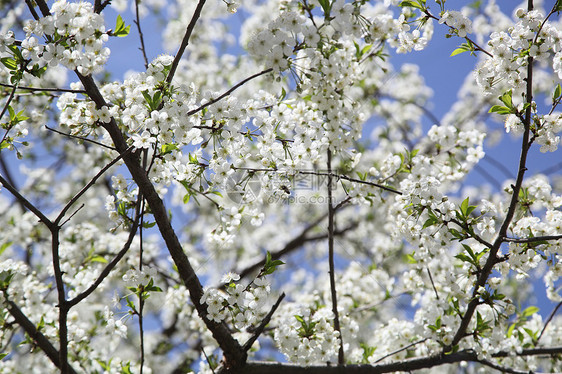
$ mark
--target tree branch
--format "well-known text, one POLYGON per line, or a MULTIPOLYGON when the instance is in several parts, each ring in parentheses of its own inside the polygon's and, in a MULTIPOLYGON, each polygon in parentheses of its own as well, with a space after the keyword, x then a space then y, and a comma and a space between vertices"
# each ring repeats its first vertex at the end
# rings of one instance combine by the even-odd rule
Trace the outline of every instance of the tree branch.
POLYGON ((228 96, 237 89, 249 81, 255 78, 268 73, 273 69, 269 68, 246 78, 235 85, 225 92, 219 96, 200 106, 188 112, 186 116, 190 116, 219 101, 228 96))
POLYGON ((508 242, 519 243, 530 243, 542 241, 558 240, 562 239, 562 235, 551 235, 547 236, 538 236, 526 238, 504 238, 504 241, 508 242))
POLYGON ((135 23, 137 26, 137 28, 139 35, 141 45, 140 50, 141 50, 144 61, 145 69, 148 69, 148 62, 144 41, 143 33, 141 27, 139 15, 139 1, 141 0, 135 0, 135 14, 136 18, 135 23))
MULTIPOLYGON (((327 239, 327 234, 323 234, 314 236, 307 236, 308 232, 314 228, 328 216, 325 214, 304 228, 300 234, 287 243, 281 250, 271 253, 272 260, 276 260, 300 247, 307 242, 322 240, 327 239)), ((265 259, 263 259, 239 271, 233 271, 238 274, 239 274, 241 278, 245 277, 259 269, 265 264, 265 259)), ((356 224, 352 224, 346 228, 334 231, 334 235, 340 235, 356 226, 356 224)), ((227 286, 224 283, 221 288, 227 286)), ((337 205, 335 210, 338 210, 337 205)))
MULTIPOLYGON (((366 364, 360 365, 343 365, 339 366, 315 365, 305 367, 300 365, 283 363, 250 361, 240 372, 240 374, 285 374, 289 373, 294 374, 377 374, 397 372, 406 372, 466 361, 471 362, 476 362, 503 372, 517 374, 529 374, 528 370, 518 370, 501 366, 488 360, 478 359, 477 354, 471 351, 462 351, 449 354, 437 354, 425 357, 412 358, 390 363, 371 365, 366 364)), ((525 350, 516 356, 530 356, 546 354, 558 354, 562 353, 562 347, 558 347, 546 350, 525 350)), ((510 352, 502 352, 492 356, 497 357, 507 357, 510 352)))
MULTIPOLYGON (((532 105, 533 95, 532 81, 533 75, 533 57, 528 55, 527 64, 527 73, 526 102, 529 104, 525 112, 524 130, 521 149, 518 172, 507 213, 505 218, 494 242, 490 249, 490 253, 482 270, 478 276, 473 288, 472 300, 468 303, 465 313, 461 318, 461 322, 450 346, 445 347, 445 351, 449 351, 465 336, 467 328, 479 302, 478 293, 478 289, 484 286, 495 265, 499 260, 497 256, 499 250, 506 237, 507 230, 515 214, 519 199, 519 192, 521 189, 525 173, 527 169, 526 164, 527 157, 530 147, 530 126, 532 113, 531 109, 532 105)), ((533 9, 532 0, 529 0, 529 11, 533 9)))
POLYGON ((26 208, 38 217, 41 222, 50 228, 54 225, 53 222, 48 219, 43 213, 24 197, 20 194, 18 190, 13 187, 9 182, 0 175, 0 182, 4 188, 5 188, 26 208))
POLYGON ((60 131, 53 128, 51 128, 45 125, 45 129, 46 128, 51 131, 64 136, 92 143, 97 145, 111 150, 116 151, 116 149, 115 148, 96 141, 87 138, 74 135, 65 133, 60 131))
POLYGON ((328 184, 327 183, 328 203, 328 250, 329 272, 332 307, 332 312, 334 316, 334 330, 338 332, 340 340, 340 344, 338 352, 338 364, 342 366, 345 362, 343 345, 344 346, 339 317, 337 301, 337 295, 335 277, 334 250, 334 210, 332 188, 332 164, 331 166, 332 158, 332 152, 328 147, 327 154, 328 184))
POLYGON ((135 218, 131 227, 128 238, 122 248, 112 261, 107 264, 93 284, 85 290, 72 299, 67 301, 67 304, 70 308, 76 305, 87 297, 97 289, 97 288, 110 273, 113 269, 119 262, 124 256, 129 249, 134 239, 139 225, 139 221, 141 216, 140 203, 140 199, 137 203, 135 218))
POLYGON ((14 88, 18 90, 27 90, 33 92, 65 92, 72 93, 85 94, 85 90, 77 90, 61 88, 49 88, 31 87, 14 85, 2 83, 0 83, 0 86, 8 88, 14 88))
POLYGON ((279 306, 281 302, 285 297, 285 293, 282 293, 279 297, 276 302, 272 307, 268 314, 264 318, 254 333, 243 346, 244 351, 249 351, 253 344, 258 338, 261 334, 271 319, 271 318, 279 306))
POLYGON ((545 323, 535 343, 535 344, 539 344, 538 343, 542 337, 547 327, 551 321, 558 310, 562 305, 562 301, 557 304, 557 305, 550 314, 545 323))
POLYGON ((200 17, 202 9, 206 1, 207 0, 199 0, 191 20, 188 25, 182 41, 174 59, 167 77, 166 82, 170 85, 172 81, 178 66, 181 58, 189 42, 190 37, 197 22, 200 17))
MULTIPOLYGON (((4 291, 5 297, 5 301, 8 305, 7 306, 8 311, 12 316, 18 325, 22 327, 25 332, 33 339, 56 367, 61 368, 61 364, 58 351, 45 336, 39 331, 37 329, 33 322, 32 323, 14 302, 8 299, 6 294, 4 291)), ((76 374, 76 371, 68 364, 68 371, 72 374, 76 374)))
MULTIPOLYGON (((174 263, 178 269, 178 273, 189 292, 190 298, 203 321, 223 351, 228 366, 236 368, 246 361, 247 353, 243 351, 241 346, 232 336, 224 324, 214 322, 208 318, 206 305, 200 302, 203 292, 203 288, 189 260, 184 251, 172 226, 166 209, 163 202, 149 178, 146 171, 140 164, 138 153, 128 153, 123 156, 124 162, 147 202, 174 263)), ((95 102, 97 107, 100 108, 107 104, 91 76, 84 76, 78 72, 76 72, 90 98, 95 102)), ((122 154, 129 147, 114 118, 109 122, 102 125, 108 132, 117 150, 122 154)))
POLYGON ((93 186, 96 182, 105 172, 119 161, 122 157, 130 152, 134 148, 130 145, 123 153, 118 156, 105 166, 84 186, 77 194, 73 196, 63 208, 57 217, 54 222, 57 226, 59 224, 66 213, 70 208, 87 190, 93 186))

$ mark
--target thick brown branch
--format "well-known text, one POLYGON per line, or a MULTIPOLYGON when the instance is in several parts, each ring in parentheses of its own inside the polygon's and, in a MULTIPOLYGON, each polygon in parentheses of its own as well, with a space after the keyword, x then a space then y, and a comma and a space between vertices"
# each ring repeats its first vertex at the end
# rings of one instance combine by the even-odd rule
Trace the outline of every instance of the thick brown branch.
MULTIPOLYGON (((12 300, 5 300, 8 311, 12 316, 18 325, 22 327, 25 332, 36 342, 39 347, 47 356, 56 367, 61 368, 59 356, 59 352, 57 350, 51 343, 36 327, 19 308, 12 300)), ((69 364, 68 369, 69 373, 76 374, 76 372, 69 364)))
MULTIPOLYGON (((200 302, 203 292, 203 288, 189 260, 184 251, 172 226, 166 209, 163 202, 149 178, 146 171, 142 167, 137 153, 128 153, 123 156, 123 160, 149 206, 174 263, 178 269, 178 273, 189 292, 191 300, 205 324, 223 351, 227 364, 236 367, 244 363, 247 356, 240 345, 232 336, 225 325, 213 321, 208 318, 206 305, 200 302)), ((107 105, 91 76, 86 77, 77 73, 88 95, 96 104, 98 108, 107 105)), ((128 147, 126 141, 113 117, 110 122, 103 125, 111 137, 117 150, 122 154, 128 147)))
POLYGON ((519 243, 530 243, 543 241, 558 240, 562 239, 562 235, 551 235, 547 236, 540 236, 525 238, 504 238, 504 241, 508 242, 519 243))
MULTIPOLYGON (((340 365, 336 366, 320 365, 315 365, 306 367, 295 364, 264 362, 248 362, 246 366, 240 371, 240 374, 285 374, 289 373, 294 374, 377 374, 397 372, 406 372, 435 367, 446 364, 457 363, 465 361, 472 362, 476 362, 503 372, 519 374, 528 374, 529 371, 513 369, 501 366, 488 360, 478 359, 476 353, 469 351, 461 351, 456 353, 446 354, 438 354, 426 357, 406 359, 405 360, 382 364, 372 365, 340 365)), ((524 350, 516 356, 552 355, 562 353, 562 347, 555 347, 548 349, 540 349, 524 350)), ((492 356, 497 357, 507 357, 509 352, 502 352, 492 356)))

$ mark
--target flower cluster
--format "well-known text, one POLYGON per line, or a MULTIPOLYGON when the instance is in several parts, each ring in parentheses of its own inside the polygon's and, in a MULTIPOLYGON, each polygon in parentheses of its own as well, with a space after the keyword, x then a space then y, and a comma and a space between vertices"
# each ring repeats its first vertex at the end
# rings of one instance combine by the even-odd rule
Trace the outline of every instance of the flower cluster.
POLYGON ((201 299, 201 303, 207 304, 208 318, 216 322, 221 322, 230 316, 235 327, 240 330, 243 330, 261 321, 259 319, 263 312, 262 307, 264 306, 270 292, 270 285, 268 280, 263 276, 257 276, 248 286, 234 283, 240 279, 240 275, 233 273, 228 273, 221 279, 226 285, 226 292, 213 288, 207 289, 201 299))
POLYGON ((88 75, 100 71, 109 57, 110 50, 102 45, 108 40, 108 35, 105 29, 103 16, 93 12, 93 4, 86 2, 70 3, 65 0, 58 0, 51 6, 51 14, 36 21, 29 21, 25 28, 26 36, 21 45, 23 57, 31 60, 32 64, 55 66, 61 64, 72 70, 77 69, 82 75, 88 75), (46 45, 39 44, 38 37, 46 37, 46 45))
POLYGON ((514 93, 514 97, 524 93, 527 71, 523 68, 527 65, 528 55, 536 60, 546 62, 551 53, 555 53, 552 63, 552 67, 557 74, 562 76, 561 66, 559 61, 562 51, 560 44, 562 33, 558 28, 549 22, 543 21, 544 15, 537 11, 531 11, 527 12, 519 8, 516 13, 518 20, 514 27, 509 28, 509 32, 501 31, 492 33, 488 42, 489 52, 493 57, 486 58, 475 72, 476 81, 486 95, 497 95, 507 89, 505 83, 509 82, 510 87, 514 93))
POLYGON ((332 326, 333 314, 328 307, 319 308, 313 311, 305 306, 293 304, 285 307, 280 311, 280 315, 289 316, 284 318, 277 318, 280 323, 274 334, 275 341, 281 352, 284 353, 289 361, 305 365, 309 365, 318 362, 336 361, 337 354, 340 343, 339 334, 332 326))
POLYGON ((466 37, 468 34, 472 33, 472 24, 471 20, 458 11, 448 10, 442 14, 439 20, 439 25, 444 23, 451 27, 458 36, 462 38, 466 37))

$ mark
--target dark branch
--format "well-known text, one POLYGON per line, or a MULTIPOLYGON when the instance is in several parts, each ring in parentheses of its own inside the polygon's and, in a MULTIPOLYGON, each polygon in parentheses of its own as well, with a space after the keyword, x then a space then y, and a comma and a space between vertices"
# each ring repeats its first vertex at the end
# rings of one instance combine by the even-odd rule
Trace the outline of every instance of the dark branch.
MULTIPOLYGON (((18 325, 22 327, 25 332, 33 339, 56 367, 61 368, 59 356, 59 352, 57 350, 51 343, 36 327, 26 316, 12 300, 5 299, 8 311, 12 316, 18 325)), ((76 374, 76 372, 69 364, 68 367, 69 373, 76 374)))
POLYGON ((562 235, 552 235, 548 236, 538 236, 526 238, 504 238, 504 241, 508 242, 519 243, 531 243, 543 241, 558 240, 562 239, 562 235))
POLYGON ((189 42, 190 37, 197 22, 200 17, 202 9, 206 1, 207 0, 199 0, 199 1, 189 24, 188 25, 182 41, 174 59, 166 80, 169 86, 172 81, 178 66, 181 58, 189 42))
POLYGON ((255 78, 268 73, 273 70, 270 68, 255 74, 243 80, 232 87, 227 91, 222 94, 216 98, 213 99, 197 108, 194 109, 188 112, 187 115, 188 116, 192 115, 217 102, 228 96, 238 88, 246 83, 251 80, 255 78))
POLYGON ((249 351, 253 344, 258 338, 261 334, 271 319, 271 318, 279 306, 281 302, 285 297, 285 293, 282 293, 279 297, 276 302, 257 328, 253 335, 248 340, 243 346, 244 351, 249 351))
POLYGON ((77 90, 61 88, 44 88, 36 87, 18 86, 9 84, 1 83, 0 82, 0 86, 8 88, 15 88, 18 90, 25 90, 33 92, 64 92, 73 93, 84 94, 87 93, 83 90, 77 90))

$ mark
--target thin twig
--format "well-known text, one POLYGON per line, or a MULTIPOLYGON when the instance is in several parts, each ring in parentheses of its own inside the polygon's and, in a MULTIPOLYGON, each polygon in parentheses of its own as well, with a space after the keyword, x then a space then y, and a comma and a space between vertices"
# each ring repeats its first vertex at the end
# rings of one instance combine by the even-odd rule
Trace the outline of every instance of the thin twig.
MULTIPOLYGON (((382 185, 378 183, 367 181, 365 181, 354 178, 349 177, 345 175, 340 174, 315 171, 297 170, 295 174, 313 175, 322 176, 328 176, 337 179, 341 179, 357 183, 373 186, 402 196, 403 193, 390 187, 382 185)), ((279 170, 275 168, 255 168, 237 167, 233 167, 233 169, 238 170, 242 170, 258 172, 278 172, 279 170)))
POLYGON ((87 190, 93 186, 96 182, 105 172, 119 161, 123 157, 130 152, 134 148, 131 145, 127 150, 118 156, 100 170, 80 191, 70 199, 68 203, 66 204, 57 217, 54 222, 56 224, 60 223, 60 222, 68 210, 87 190))
POLYGON ((249 351, 255 341, 256 341, 263 331, 284 298, 286 293, 282 293, 278 298, 276 302, 272 307, 268 314, 264 318, 260 324, 256 329, 254 333, 246 342, 242 347, 245 351, 249 351))
POLYGON ((343 345, 344 347, 343 337, 341 331, 337 301, 337 295, 335 277, 334 250, 334 216, 335 214, 333 202, 332 186, 332 179, 331 175, 332 171, 332 152, 328 147, 327 154, 327 168, 329 172, 327 189, 328 197, 328 250, 329 270, 330 288, 331 292, 332 310, 334 317, 334 330, 338 332, 340 340, 340 344, 338 352, 338 364, 342 366, 345 362, 343 345))
POLYGON ((424 339, 417 341, 406 346, 389 353, 376 360, 374 363, 376 363, 380 362, 389 357, 406 350, 412 347, 422 343, 428 340, 428 338, 424 338, 424 339))
POLYGON ((545 323, 535 343, 535 345, 538 344, 538 343, 543 335, 547 327, 560 307, 562 306, 562 301, 557 304, 557 305, 550 314, 545 323))
POLYGON ((209 365, 209 367, 211 370, 213 374, 215 374, 215 371, 211 362, 205 351, 203 346, 201 346, 201 350, 206 360, 209 365))
POLYGON ((538 236, 526 238, 504 238, 504 241, 508 242, 519 243, 530 243, 542 241, 558 240, 562 239, 562 234, 560 235, 538 236))
POLYGON ((54 225, 52 221, 51 221, 37 208, 22 195, 20 194, 18 190, 13 187, 9 182, 0 175, 0 182, 4 188, 6 188, 17 200, 21 202, 22 205, 38 217, 40 221, 48 227, 50 227, 54 225))
POLYGON ((433 289, 436 296, 436 299, 439 300, 439 295, 435 286, 431 272, 429 268, 430 267, 426 267, 427 272, 429 276, 430 281, 433 289))
POLYGON ((348 181, 373 186, 402 196, 402 192, 401 192, 390 187, 386 186, 373 182, 360 180, 358 179, 349 177, 345 175, 337 174, 331 172, 325 173, 327 172, 305 171, 299 170, 298 172, 299 174, 312 175, 326 176, 338 179, 342 179, 348 181))
MULTIPOLYGON (((323 240, 327 239, 327 234, 322 234, 314 236, 307 236, 308 232, 310 231, 326 218, 327 214, 322 216, 314 222, 308 225, 302 230, 300 234, 287 243, 281 250, 271 253, 272 260, 276 260, 300 247, 308 242, 323 240)), ((239 271, 233 271, 238 274, 239 274, 241 279, 247 276, 262 267, 265 263, 265 259, 256 262, 239 271)), ((357 223, 352 223, 352 224, 343 229, 334 231, 335 236, 341 235, 355 227, 357 223)), ((223 288, 227 286, 227 284, 223 284, 216 288, 223 288)))
POLYGON ((189 42, 190 37, 197 22, 200 17, 202 9, 206 1, 207 0, 199 0, 193 15, 189 24, 188 25, 185 33, 179 48, 174 59, 167 77, 166 81, 170 86, 180 61, 187 46, 189 42))
POLYGON ((64 92, 73 93, 84 94, 87 92, 83 90, 77 90, 61 88, 44 88, 34 87, 20 86, 2 83, 0 83, 0 86, 10 88, 14 88, 14 87, 18 90, 26 90, 34 92, 64 92))
POLYGON ((142 53, 144 61, 145 67, 145 69, 148 69, 148 62, 144 41, 143 33, 141 27, 139 13, 139 0, 135 0, 135 14, 136 18, 135 23, 137 26, 138 31, 141 45, 140 49, 142 53))
POLYGON ((115 148, 96 141, 83 137, 65 133, 45 125, 45 128, 61 135, 80 140, 92 143, 114 151, 116 151, 116 149, 115 148))
POLYGON ((96 290, 97 288, 110 273, 113 269, 125 255, 129 249, 134 239, 139 225, 140 213, 140 206, 139 201, 137 201, 136 208, 135 218, 129 232, 129 235, 127 240, 120 251, 114 258, 111 262, 109 262, 92 285, 72 299, 67 301, 67 305, 71 308, 83 300, 96 290))
MULTIPOLYGON (((0 121, 10 106, 12 100, 13 100, 17 86, 18 85, 14 85, 6 102, 1 112, 0 113, 0 121)), ((7 137, 10 129, 12 128, 8 127, 3 137, 0 141, 0 144, 4 142, 4 141, 7 137)))
MULTIPOLYGON (((519 195, 527 168, 526 163, 530 145, 529 141, 530 135, 531 111, 533 96, 532 80, 533 76, 533 57, 529 56, 527 60, 526 101, 529 104, 525 112, 524 125, 524 130, 519 163, 519 167, 508 210, 495 240, 491 248, 488 257, 484 266, 478 275, 473 287, 473 296, 468 305, 450 345, 444 348, 446 352, 450 352, 453 346, 457 345, 462 338, 466 336, 466 330, 479 303, 479 298, 477 297, 478 289, 486 284, 487 280, 491 273, 494 266, 500 261, 497 255, 501 245, 505 240, 507 231, 512 220, 515 214, 519 199, 519 195)), ((532 0, 529 0, 529 12, 533 8, 532 0)))
POLYGON ((269 68, 253 75, 241 81, 219 96, 196 108, 188 112, 186 116, 190 116, 219 101, 225 97, 230 95, 235 90, 249 81, 255 78, 268 73, 273 69, 269 68))

